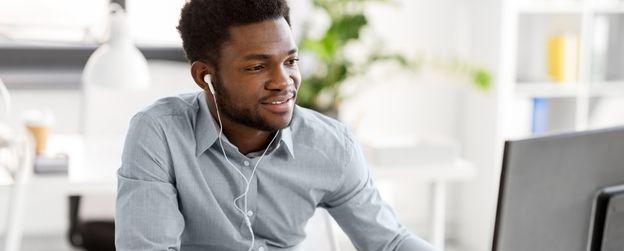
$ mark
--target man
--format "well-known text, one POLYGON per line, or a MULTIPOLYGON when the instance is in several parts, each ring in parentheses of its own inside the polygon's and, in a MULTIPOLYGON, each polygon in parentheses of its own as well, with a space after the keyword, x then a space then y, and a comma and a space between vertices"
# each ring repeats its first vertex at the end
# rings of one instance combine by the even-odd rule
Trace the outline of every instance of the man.
POLYGON ((317 207, 326 208, 360 250, 432 250, 430 246, 407 231, 397 220, 391 209, 381 199, 373 183, 360 148, 342 124, 318 113, 294 105, 301 78, 297 64, 297 49, 290 30, 289 9, 285 0, 192 0, 183 7, 179 27, 186 55, 191 62, 191 75, 201 92, 162 99, 137 114, 132 120, 125 144, 121 167, 118 172, 118 191, 116 221, 116 247, 121 250, 295 250, 305 237, 304 226, 317 207))

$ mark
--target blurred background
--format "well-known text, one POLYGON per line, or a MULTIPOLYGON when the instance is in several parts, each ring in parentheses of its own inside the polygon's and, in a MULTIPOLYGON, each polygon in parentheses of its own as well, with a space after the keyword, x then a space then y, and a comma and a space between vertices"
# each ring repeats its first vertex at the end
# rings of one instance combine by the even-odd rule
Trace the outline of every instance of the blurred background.
MULTIPOLYGON (((444 250, 491 250, 504 140, 561 132, 624 125, 624 0, 290 0, 293 33, 300 49, 300 68, 303 78, 298 103, 336 118, 347 125, 363 145, 382 197, 393 206, 402 223, 415 233, 444 250)), ((130 116, 158 98, 200 90, 192 81, 176 27, 184 0, 116 0, 113 6, 109 0, 1 0, 0 5, 0 79, 8 89, 1 88, 4 126, 0 130, 0 226, 1 246, 18 250, 75 250, 90 243, 87 233, 90 226, 106 232, 114 215, 115 170, 119 167, 121 149, 130 116), (38 144, 33 159, 15 143, 22 134, 31 136, 38 144)), ((354 250, 347 237, 332 223, 329 233, 340 250, 354 250)))

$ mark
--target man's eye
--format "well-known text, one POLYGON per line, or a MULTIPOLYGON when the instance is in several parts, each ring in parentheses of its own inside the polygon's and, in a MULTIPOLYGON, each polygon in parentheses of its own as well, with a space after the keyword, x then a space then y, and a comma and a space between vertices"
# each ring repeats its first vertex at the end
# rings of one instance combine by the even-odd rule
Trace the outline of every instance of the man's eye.
POLYGON ((298 58, 295 58, 287 60, 287 64, 293 66, 298 64, 296 63, 300 60, 298 58))
POLYGON ((263 68, 264 70, 264 66, 260 65, 255 66, 244 69, 247 71, 253 72, 262 70, 263 68))

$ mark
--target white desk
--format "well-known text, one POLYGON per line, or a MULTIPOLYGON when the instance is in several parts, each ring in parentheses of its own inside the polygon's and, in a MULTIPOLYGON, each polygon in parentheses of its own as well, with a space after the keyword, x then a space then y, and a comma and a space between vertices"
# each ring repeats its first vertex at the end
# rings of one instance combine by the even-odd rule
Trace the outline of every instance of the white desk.
POLYGON ((476 176, 476 169, 472 164, 464 160, 457 160, 451 163, 423 166, 373 166, 375 177, 379 181, 388 180, 410 183, 428 183, 432 184, 432 207, 430 208, 432 217, 431 225, 432 229, 432 244, 440 250, 444 250, 445 246, 445 230, 446 208, 446 187, 448 183, 453 182, 470 180, 476 176))
MULTIPOLYGON (((55 189, 61 189, 57 192, 67 195, 76 194, 103 193, 116 193, 116 171, 119 167, 121 162, 121 152, 123 145, 123 139, 86 138, 80 135, 55 135, 50 139, 49 146, 50 152, 64 152, 70 156, 68 175, 33 175, 28 185, 42 188, 49 187, 55 189)), ((410 183, 431 183, 433 191, 433 201, 431 209, 432 219, 432 245, 444 250, 446 207, 446 187, 448 183, 469 180, 477 174, 473 164, 463 160, 458 160, 452 163, 426 166, 372 166, 376 180, 389 180, 410 183)), ((3 179, 0 173, 0 183, 3 179)))
POLYGON ((120 167, 121 159, 121 153, 123 145, 123 139, 109 138, 91 138, 76 134, 69 134, 65 135, 53 135, 50 139, 48 147, 50 153, 65 153, 69 155, 69 160, 68 175, 34 175, 31 184, 44 183, 54 183, 67 194, 96 193, 114 193, 116 190, 116 170, 120 167))
MULTIPOLYGON (((46 183, 65 184, 65 191, 70 192, 82 192, 98 191, 107 192, 116 190, 116 170, 120 167, 121 159, 121 153, 123 141, 109 138, 87 138, 78 134, 61 134, 59 135, 54 135, 49 139, 48 146, 48 152, 53 153, 64 153, 69 155, 69 160, 68 175, 50 174, 34 174, 29 177, 29 185, 33 186, 38 186, 41 182, 46 183)), ((0 169, 0 185, 11 185, 13 181, 9 174, 4 169, 0 169)))
MULTIPOLYGON (((73 134, 71 135, 53 135, 50 139, 48 147, 50 153, 56 153, 61 152, 69 155, 68 175, 50 175, 30 174, 22 186, 22 192, 20 197, 24 203, 20 212, 24 216, 28 215, 28 220, 24 219, 16 226, 11 227, 8 231, 21 232, 38 235, 64 232, 67 228, 67 196, 77 194, 114 194, 116 190, 116 171, 120 164, 120 155, 122 147, 121 140, 111 139, 87 139, 81 135, 73 134)), ((0 171, 0 185, 11 185, 13 181, 8 173, 0 171)), ((8 197, 13 193, 10 186, 0 186, 1 190, 0 197, 8 197)), ((4 215, 0 216, 0 226, 7 224, 4 215)), ((16 215, 12 207, 7 207, 9 214, 16 215)))

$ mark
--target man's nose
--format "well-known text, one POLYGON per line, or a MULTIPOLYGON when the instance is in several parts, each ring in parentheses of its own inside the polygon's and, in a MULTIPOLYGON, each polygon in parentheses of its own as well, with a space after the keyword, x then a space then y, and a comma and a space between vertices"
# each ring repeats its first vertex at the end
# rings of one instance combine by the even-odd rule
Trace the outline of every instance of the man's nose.
POLYGON ((289 86, 294 84, 293 80, 288 72, 283 68, 285 67, 277 67, 276 69, 272 71, 271 75, 271 79, 268 84, 267 89, 272 90, 282 91, 287 89, 289 86))

